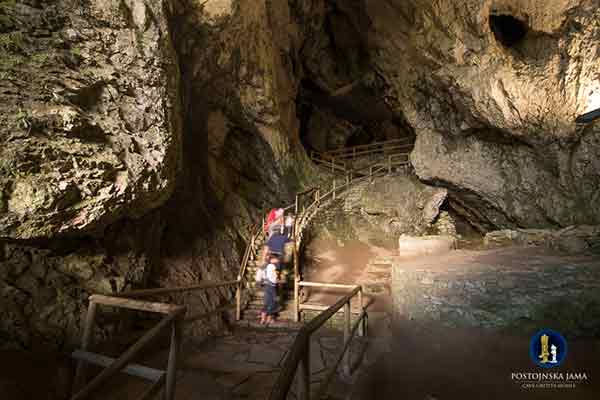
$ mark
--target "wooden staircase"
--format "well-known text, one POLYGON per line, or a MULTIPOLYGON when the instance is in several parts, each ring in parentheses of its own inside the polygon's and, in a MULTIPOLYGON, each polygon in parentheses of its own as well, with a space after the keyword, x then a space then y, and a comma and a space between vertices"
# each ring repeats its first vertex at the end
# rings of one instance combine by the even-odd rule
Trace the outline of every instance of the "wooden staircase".
MULTIPOLYGON (((219 282, 206 282, 186 287, 149 289, 132 291, 112 296, 91 295, 85 323, 81 349, 72 354, 78 362, 74 393, 70 400, 83 400, 100 391, 107 393, 106 383, 120 372, 143 377, 151 383, 140 399, 151 400, 160 392, 165 400, 174 400, 179 357, 183 326, 225 313, 232 308, 236 308, 235 317, 239 324, 251 327, 258 326, 258 317, 263 304, 263 293, 256 285, 254 279, 265 240, 262 221, 250 228, 250 240, 243 257, 237 279, 219 282), (111 358, 90 351, 96 310, 99 306, 116 307, 163 315, 159 323, 148 331, 118 358, 111 358), (165 368, 155 369, 131 363, 160 336, 170 337, 169 350, 165 368), (208 311, 204 307, 196 313, 187 313, 198 304, 185 302, 183 295, 217 289, 224 299, 215 309, 208 311), (101 373, 88 382, 85 373, 86 363, 107 367, 101 373), (161 303, 151 299, 169 296, 169 303, 161 303)), ((303 399, 308 398, 310 393, 310 337, 336 314, 343 315, 344 326, 343 349, 320 386, 319 398, 323 397, 339 365, 343 365, 345 373, 350 373, 350 345, 354 335, 364 336, 368 304, 363 304, 363 290, 361 285, 348 285, 324 282, 308 282, 302 280, 299 254, 303 249, 305 233, 318 212, 333 202, 354 185, 392 172, 394 168, 409 171, 410 165, 407 153, 388 154, 397 144, 388 144, 371 149, 351 150, 354 158, 367 153, 385 155, 385 160, 359 168, 348 168, 347 164, 338 164, 334 157, 326 160, 334 171, 345 173, 342 178, 335 177, 330 184, 313 187, 296 195, 295 203, 285 209, 293 208, 296 217, 293 236, 295 241, 293 262, 282 271, 281 279, 284 283, 278 296, 280 305, 279 322, 269 328, 287 328, 296 330, 296 336, 268 399, 275 400, 285 400, 297 371, 301 371, 298 381, 297 397, 303 399), (351 291, 332 305, 315 305, 301 304, 301 290, 312 287, 333 287, 351 291), (302 309, 320 312, 317 316, 306 324, 299 323, 302 309), (353 313, 357 317, 352 321, 353 313)))
MULTIPOLYGON (((237 324, 243 326, 259 327, 260 312, 263 308, 264 302, 264 293, 261 287, 255 281, 257 269, 261 267, 262 262, 260 259, 261 254, 266 241, 266 236, 262 230, 255 235, 251 245, 250 254, 245 270, 245 275, 243 279, 245 282, 247 297, 245 302, 245 306, 241 311, 240 319, 237 324)), ((281 283, 278 287, 277 294, 277 301, 279 308, 277 322, 270 327, 298 327, 298 324, 294 322, 293 310, 290 306, 290 300, 293 300, 294 283, 292 266, 291 263, 280 271, 279 277, 281 283)))

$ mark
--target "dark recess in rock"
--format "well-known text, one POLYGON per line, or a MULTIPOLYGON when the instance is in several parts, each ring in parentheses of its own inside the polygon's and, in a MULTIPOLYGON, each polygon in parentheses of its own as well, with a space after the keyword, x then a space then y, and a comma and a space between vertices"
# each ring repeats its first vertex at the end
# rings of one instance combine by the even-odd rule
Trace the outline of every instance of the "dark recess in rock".
POLYGON ((516 45, 524 39, 527 33, 528 29, 527 25, 522 21, 515 17, 510 15, 490 15, 489 22, 490 27, 496 39, 503 45, 510 48, 516 45))

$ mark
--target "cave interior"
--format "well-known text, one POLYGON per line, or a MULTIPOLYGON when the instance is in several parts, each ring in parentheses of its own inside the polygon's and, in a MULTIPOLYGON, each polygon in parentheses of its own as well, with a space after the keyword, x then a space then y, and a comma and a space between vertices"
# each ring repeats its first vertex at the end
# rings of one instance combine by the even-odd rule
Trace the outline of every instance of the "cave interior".
MULTIPOLYGON (((130 399, 148 389, 129 375, 152 377, 166 399, 211 398, 306 398, 330 369, 329 398, 403 398, 414 400, 527 397, 519 377, 503 381, 508 369, 554 368, 544 334, 564 367, 593 373, 600 365, 596 349, 600 333, 600 209, 594 206, 600 199, 600 9, 596 0, 542 1, 295 0, 47 0, 0 0, 0 357, 0 398, 84 399, 89 389, 110 400, 130 399), (272 231, 293 241, 274 262, 269 256, 269 211, 286 209, 272 231), (108 369, 90 369, 83 374, 85 362, 108 369), (125 367, 126 374, 104 378, 125 367), (291 385, 297 368, 300 383, 291 385)), ((571 399, 598 399, 600 381, 580 377, 571 399)))

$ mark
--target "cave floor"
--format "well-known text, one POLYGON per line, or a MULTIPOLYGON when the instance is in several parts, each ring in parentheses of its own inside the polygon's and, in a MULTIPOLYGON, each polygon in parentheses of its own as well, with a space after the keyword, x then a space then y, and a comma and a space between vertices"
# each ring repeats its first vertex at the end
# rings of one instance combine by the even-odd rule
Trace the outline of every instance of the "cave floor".
MULTIPOLYGON (((391 341, 390 352, 384 353, 378 361, 365 370, 354 389, 351 399, 393 399, 402 398, 407 400, 502 399, 597 399, 600 392, 600 381, 593 378, 570 389, 542 390, 531 389, 511 380, 511 372, 541 372, 529 359, 528 346, 531 335, 518 333, 508 329, 490 329, 482 327, 450 327, 441 313, 432 313, 430 321, 406 320, 384 326, 391 341)), ((415 296, 421 297, 438 283, 448 283, 448 279, 459 282, 473 274, 498 273, 497 281, 502 292, 514 298, 519 296, 529 303, 533 302, 532 292, 521 296, 516 292, 522 285, 536 287, 543 291, 549 285, 558 284, 547 296, 563 296, 576 302, 574 288, 585 287, 593 291, 598 284, 591 272, 600 268, 600 255, 571 255, 540 247, 522 247, 512 246, 484 248, 477 239, 460 249, 443 254, 404 258, 396 256, 394 249, 374 246, 365 241, 346 241, 324 240, 317 238, 309 244, 307 253, 308 265, 306 280, 362 284, 375 300, 373 310, 391 312, 393 299, 390 290, 394 268, 402 269, 404 274, 413 276, 420 285, 415 296), (544 279, 537 279, 536 272, 544 279)), ((558 372, 586 372, 593 375, 600 364, 599 342, 591 338, 572 338, 568 337, 570 354, 565 364, 558 372)), ((312 290, 307 301, 332 304, 338 294, 322 290, 312 290)), ((554 317, 546 321, 552 328, 565 314, 553 309, 554 317)), ((445 300, 441 295, 425 301, 429 308, 435 300, 445 300)), ((543 326, 535 325, 526 329, 540 330, 543 326)), ((472 298, 481 300, 483 296, 479 293, 472 298)), ((515 307, 515 313, 525 307, 515 307)), ((445 291, 451 285, 442 285, 445 291)))
MULTIPOLYGON (((177 400, 201 399, 205 400, 246 399, 266 399, 273 388, 288 350, 291 346, 296 334, 296 330, 262 328, 264 329, 236 328, 228 335, 210 338, 199 343, 190 340, 184 345, 177 384, 177 400)), ((333 363, 342 343, 341 332, 322 329, 313 335, 311 343, 311 376, 312 390, 316 389, 333 363)), ((359 339, 354 342, 352 348, 353 363, 358 372, 359 359, 361 366, 374 363, 387 348, 388 343, 375 340, 366 341, 359 339)), ((110 400, 123 400, 135 398, 141 395, 148 386, 145 382, 125 376, 119 376, 109 384, 112 389, 110 395, 110 400)), ((142 364, 157 368, 164 367, 167 357, 167 349, 143 360, 142 364)), ((330 392, 341 398, 346 395, 349 387, 348 382, 336 377, 330 386, 330 392)), ((292 385, 290 398, 295 399, 295 385, 292 385)), ((108 398, 106 392, 96 398, 108 398)), ((354 378, 361 374, 355 373, 354 378)))
MULTIPOLYGON (((390 287, 391 281, 391 268, 395 250, 388 247, 376 246, 360 241, 348 241, 343 244, 334 240, 315 239, 308 245, 307 254, 305 280, 317 282, 329 282, 341 284, 362 284, 367 295, 365 302, 373 301, 368 311, 377 312, 388 312, 391 305, 390 287)), ((307 303, 333 304, 344 291, 340 290, 311 288, 307 297, 307 303)))

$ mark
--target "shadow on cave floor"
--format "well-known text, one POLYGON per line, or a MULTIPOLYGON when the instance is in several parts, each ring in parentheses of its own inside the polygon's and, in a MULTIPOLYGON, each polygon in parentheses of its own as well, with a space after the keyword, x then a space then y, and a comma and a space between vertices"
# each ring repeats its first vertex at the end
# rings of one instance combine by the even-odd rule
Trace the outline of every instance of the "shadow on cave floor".
POLYGON ((501 334, 477 328, 463 329, 447 327, 431 323, 427 324, 404 320, 394 325, 392 350, 381 358, 358 380, 352 400, 374 399, 433 400, 446 400, 513 399, 517 400, 558 399, 580 400, 597 399, 600 393, 600 343, 596 340, 569 341, 568 357, 561 366, 547 370, 537 367, 529 357, 529 336, 501 334), (552 372, 563 373, 565 377, 567 372, 586 373, 587 381, 576 383, 575 388, 531 388, 524 386, 525 382, 513 380, 512 373, 527 373, 552 372))
POLYGON ((70 361, 67 357, 54 354, 42 354, 17 350, 6 350, 0 352, 0 399, 13 400, 37 399, 52 400, 62 400, 67 398, 72 372, 70 368, 70 361))

